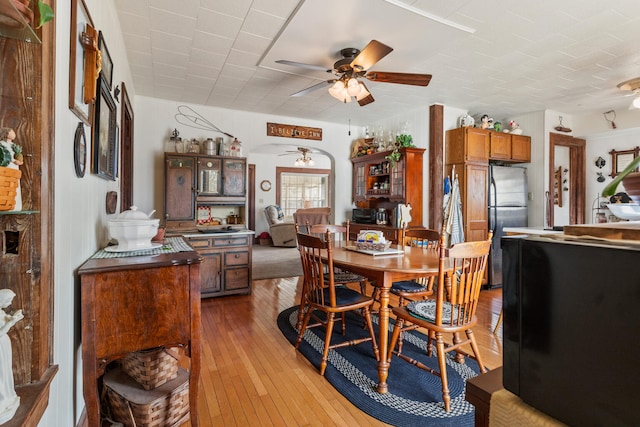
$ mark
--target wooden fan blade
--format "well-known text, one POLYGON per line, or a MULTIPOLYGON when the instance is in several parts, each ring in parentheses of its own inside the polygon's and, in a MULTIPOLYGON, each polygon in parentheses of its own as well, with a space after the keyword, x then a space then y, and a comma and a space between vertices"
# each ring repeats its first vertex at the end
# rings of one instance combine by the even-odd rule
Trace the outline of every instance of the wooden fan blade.
POLYGON ((300 91, 294 93, 289 96, 294 97, 302 96, 313 91, 318 89, 322 87, 326 87, 327 84, 331 84, 335 83, 335 79, 330 80, 324 81, 306 88, 300 91))
POLYGON ((415 74, 407 73, 385 72, 380 72, 374 71, 366 74, 365 77, 369 80, 379 82, 393 83, 410 85, 425 86, 429 84, 432 77, 430 74, 415 74))
POLYGON ((361 106, 364 106, 369 104, 375 101, 375 100, 371 94, 360 100, 358 100, 358 104, 361 106))
POLYGON ((375 40, 371 40, 368 44, 354 59, 351 63, 350 66, 358 71, 362 71, 368 69, 387 55, 394 49, 375 40))
POLYGON ((299 67, 318 71, 322 71, 331 73, 333 69, 327 69, 326 67, 309 64, 301 63, 292 61, 284 60, 277 60, 274 62, 281 64, 282 64, 299 67))

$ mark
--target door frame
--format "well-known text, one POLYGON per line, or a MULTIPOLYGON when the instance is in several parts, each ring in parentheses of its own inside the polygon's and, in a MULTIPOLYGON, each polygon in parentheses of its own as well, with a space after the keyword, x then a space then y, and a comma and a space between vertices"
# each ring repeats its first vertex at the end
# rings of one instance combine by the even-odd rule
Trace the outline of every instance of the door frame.
POLYGON ((571 172, 570 174, 569 211, 569 218, 570 224, 583 224, 585 220, 586 178, 586 140, 567 135, 550 132, 549 137, 549 166, 547 202, 546 210, 547 212, 547 225, 552 228, 554 224, 554 205, 553 203, 555 171, 555 148, 559 146, 569 148, 570 152, 569 156, 570 160, 569 168, 571 172))

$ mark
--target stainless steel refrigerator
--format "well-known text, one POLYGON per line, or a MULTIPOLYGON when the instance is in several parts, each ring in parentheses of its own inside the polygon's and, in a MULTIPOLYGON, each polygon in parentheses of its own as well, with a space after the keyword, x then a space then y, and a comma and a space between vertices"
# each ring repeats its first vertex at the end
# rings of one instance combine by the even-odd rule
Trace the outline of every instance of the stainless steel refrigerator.
POLYGON ((505 234, 504 227, 528 227, 528 213, 527 202, 528 198, 527 169, 520 167, 489 165, 489 198, 488 205, 489 229, 494 231, 490 256, 489 286, 494 287, 502 285, 502 258, 501 239, 505 234))

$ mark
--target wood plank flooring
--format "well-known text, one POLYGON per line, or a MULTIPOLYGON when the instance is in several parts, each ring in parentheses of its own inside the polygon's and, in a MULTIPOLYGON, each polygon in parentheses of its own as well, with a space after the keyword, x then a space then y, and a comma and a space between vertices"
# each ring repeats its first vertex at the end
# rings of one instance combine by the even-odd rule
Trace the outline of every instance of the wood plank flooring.
MULTIPOLYGON (((253 282, 253 293, 248 296, 232 296, 202 300, 203 350, 198 415, 201 426, 356 426, 382 426, 387 425, 362 412, 339 393, 318 372, 284 337, 277 327, 276 319, 279 312, 299 302, 299 278, 257 280, 253 282)), ((492 332, 501 308, 501 289, 482 291, 481 303, 477 312, 479 324, 474 330, 485 364, 491 369, 502 365, 501 328, 496 336, 492 332)))

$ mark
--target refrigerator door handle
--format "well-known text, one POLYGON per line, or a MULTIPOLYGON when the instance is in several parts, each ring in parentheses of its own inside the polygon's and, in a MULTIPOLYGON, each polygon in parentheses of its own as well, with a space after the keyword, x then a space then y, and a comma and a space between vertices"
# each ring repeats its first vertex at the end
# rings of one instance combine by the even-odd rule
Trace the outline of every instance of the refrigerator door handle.
POLYGON ((491 174, 490 179, 490 185, 491 187, 489 193, 489 226, 490 230, 494 232, 495 236, 495 229, 497 222, 497 197, 496 190, 497 192, 496 183, 493 174, 491 174))

